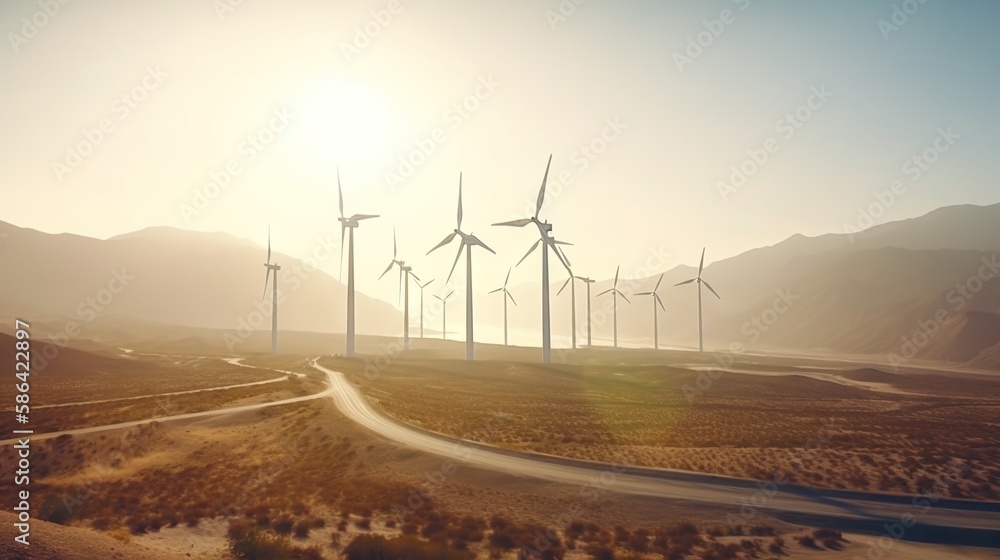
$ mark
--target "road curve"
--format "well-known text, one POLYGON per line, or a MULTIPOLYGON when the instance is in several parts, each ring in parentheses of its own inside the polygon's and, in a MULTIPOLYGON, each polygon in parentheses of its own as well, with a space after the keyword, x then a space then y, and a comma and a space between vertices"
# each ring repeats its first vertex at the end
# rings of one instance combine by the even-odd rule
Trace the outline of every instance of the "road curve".
POLYGON ((313 362, 312 366, 329 376, 335 404, 345 416, 376 433, 414 449, 453 459, 458 463, 505 473, 623 493, 716 504, 738 509, 745 504, 802 519, 818 517, 836 519, 861 520, 876 527, 884 523, 898 522, 904 514, 912 516, 918 524, 911 533, 917 534, 916 527, 973 529, 979 542, 986 531, 986 545, 995 542, 1000 546, 1000 503, 939 499, 928 509, 918 506, 910 496, 819 489, 790 485, 763 486, 757 481, 682 471, 621 466, 506 450, 430 432, 404 424, 375 410, 344 375, 313 362))

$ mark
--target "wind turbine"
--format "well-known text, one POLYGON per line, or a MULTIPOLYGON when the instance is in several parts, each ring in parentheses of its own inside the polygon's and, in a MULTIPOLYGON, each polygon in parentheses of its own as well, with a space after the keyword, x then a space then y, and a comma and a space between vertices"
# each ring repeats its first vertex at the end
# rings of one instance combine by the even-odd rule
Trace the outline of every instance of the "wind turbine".
POLYGON ((592 346, 592 325, 591 302, 591 285, 596 281, 587 277, 575 276, 575 278, 585 283, 587 291, 587 347, 592 346))
MULTIPOLYGON (((575 285, 574 279, 580 277, 574 277, 571 272, 570 276, 562 286, 557 293, 557 296, 561 294, 569 284, 571 289, 571 311, 572 331, 571 336, 573 349, 577 349, 577 335, 576 308, 575 285)), ((589 315, 589 283, 588 285, 588 317, 589 315)), ((588 324, 588 333, 589 331, 589 322, 588 324)), ((589 336, 588 338, 588 345, 589 343, 589 336)))
POLYGON ((346 353, 346 357, 353 357, 355 353, 355 300, 354 277, 354 230, 359 226, 359 221, 380 217, 377 215, 355 214, 347 218, 344 214, 344 204, 339 171, 339 167, 337 171, 339 205, 341 229, 342 233, 341 252, 341 273, 343 266, 343 248, 346 231, 350 229, 348 255, 348 287, 346 353))
POLYGON ((618 348, 617 309, 617 297, 620 297, 630 304, 631 303, 625 295, 617 289, 618 277, 619 277, 620 265, 616 270, 615 280, 612 288, 597 295, 599 297, 604 294, 611 293, 613 297, 613 302, 614 306, 613 311, 613 317, 614 347, 618 348))
POLYGON ((400 290, 405 294, 403 302, 404 314, 404 350, 409 350, 409 292, 410 276, 416 279, 419 285, 420 279, 416 275, 412 273, 412 267, 406 265, 404 261, 397 259, 397 251, 396 234, 394 228, 394 242, 393 257, 387 268, 378 279, 380 280, 391 270, 393 266, 398 266, 400 271, 399 279, 400 285, 400 290))
POLYGON ((454 294, 454 290, 451 290, 447 295, 443 297, 443 298, 437 295, 434 295, 435 298, 442 302, 443 307, 442 316, 443 325, 442 326, 442 339, 446 339, 446 307, 448 299, 454 294))
POLYGON ((424 329, 423 325, 424 317, 424 289, 435 280, 432 279, 423 284, 418 284, 420 291, 420 338, 423 339, 424 337, 424 329))
POLYGON ((462 198, 462 175, 460 172, 460 181, 457 216, 457 226, 452 233, 445 237, 443 241, 429 251, 428 255, 435 250, 448 244, 459 235, 460 239, 458 251, 450 273, 446 282, 450 282, 450 279, 461 256, 463 247, 466 253, 467 272, 466 277, 466 359, 470 361, 474 359, 473 312, 472 250, 472 246, 480 246, 492 253, 497 254, 475 236, 461 231, 463 215, 462 198))
POLYGON ((651 296, 653 300, 654 333, 654 349, 658 349, 658 320, 657 303, 664 312, 665 308, 657 292, 658 289, 663 279, 664 274, 661 274, 653 290, 649 292, 643 292, 634 294, 640 296, 651 296))
POLYGON ((548 174, 551 166, 552 155, 550 155, 536 202, 536 211, 533 217, 517 220, 493 224, 495 226, 523 227, 533 222, 539 229, 540 239, 534 243, 518 264, 523 261, 538 247, 539 243, 544 242, 542 253, 542 339, 543 363, 551 363, 551 340, 550 323, 548 253, 550 247, 569 272, 570 263, 557 245, 570 245, 569 243, 558 241, 551 236, 552 224, 539 220, 539 214, 543 204, 548 174))
POLYGON ((271 264, 271 244, 270 225, 268 231, 268 247, 267 262, 263 265, 267 268, 264 289, 262 296, 262 303, 266 294, 267 288, 272 270, 274 273, 274 280, 272 284, 272 314, 271 337, 271 354, 277 354, 277 333, 278 299, 277 287, 278 279, 278 272, 282 269, 277 263, 271 264))
POLYGON ((721 298, 709 284, 701 277, 703 269, 705 248, 703 250, 697 276, 694 278, 674 285, 677 286, 688 284, 696 281, 698 285, 698 306, 699 328, 699 351, 703 352, 703 326, 702 303, 702 293, 701 286, 703 285, 709 289, 717 298, 721 300, 721 298))
POLYGON ((507 302, 508 298, 516 306, 516 302, 507 288, 511 271, 510 268, 504 283, 502 287, 489 292, 490 294, 500 292, 504 293, 504 345, 508 346, 508 323, 507 302))

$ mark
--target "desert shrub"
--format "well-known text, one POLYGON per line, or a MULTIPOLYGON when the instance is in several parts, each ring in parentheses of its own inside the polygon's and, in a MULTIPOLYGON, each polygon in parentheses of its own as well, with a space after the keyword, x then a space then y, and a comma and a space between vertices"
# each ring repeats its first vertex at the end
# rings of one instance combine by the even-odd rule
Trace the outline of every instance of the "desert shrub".
POLYGON ((418 560, 474 560, 474 555, 467 551, 453 549, 441 544, 422 541, 414 537, 404 536, 391 539, 378 535, 363 534, 356 537, 345 547, 344 552, 348 560, 392 560, 397 559, 418 560))
POLYGON ((311 524, 305 521, 301 521, 296 523, 294 527, 294 535, 298 538, 307 538, 311 529, 311 524))
POLYGON ((775 534, 774 528, 770 526, 754 526, 750 528, 749 533, 752 536, 774 536, 775 534))
POLYGON ((796 538, 797 542, 802 546, 808 548, 818 549, 819 548, 815 541, 813 537, 806 535, 796 538))
POLYGON ((234 530, 231 525, 229 537, 229 551, 236 560, 290 560, 296 557, 297 550, 286 537, 275 535, 261 530, 255 527, 241 526, 234 530))
POLYGON ((45 496, 40 507, 38 517, 45 521, 58 524, 65 524, 72 518, 70 506, 57 496, 50 494, 45 496))
POLYGON ((273 530, 280 535, 286 535, 290 534, 294 525, 294 520, 287 516, 284 516, 273 522, 272 527, 273 530))
POLYGON ((371 525, 371 521, 368 517, 364 517, 355 521, 354 525, 358 528, 364 530, 370 530, 371 525))
POLYGON ((613 550, 606 546, 593 544, 588 546, 585 550, 594 560, 615 560, 615 556, 613 550))
POLYGON ((780 537, 776 537, 768 546, 768 552, 775 554, 784 554, 784 540, 780 537))
POLYGON ((139 535, 145 533, 148 527, 148 523, 144 518, 138 517, 131 517, 126 520, 126 525, 131 533, 135 535, 139 535))

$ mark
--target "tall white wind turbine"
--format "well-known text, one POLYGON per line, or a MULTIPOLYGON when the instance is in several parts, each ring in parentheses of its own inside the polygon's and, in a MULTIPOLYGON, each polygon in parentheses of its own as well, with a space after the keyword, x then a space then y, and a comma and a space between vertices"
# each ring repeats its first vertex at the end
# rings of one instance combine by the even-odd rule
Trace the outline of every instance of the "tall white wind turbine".
POLYGON ((343 197, 340 176, 338 167, 337 175, 338 181, 338 192, 341 229, 342 233, 341 244, 341 272, 343 267, 343 248, 346 230, 349 230, 348 241, 348 275, 346 353, 346 357, 353 357, 355 353, 355 293, 354 270, 354 230, 359 226, 359 221, 378 217, 378 215, 356 214, 345 218, 343 197))
POLYGON ((658 343, 659 339, 658 334, 658 317, 657 304, 665 312, 665 308, 657 292, 658 289, 663 279, 664 274, 661 274, 653 290, 649 292, 644 292, 636 293, 637 296, 651 296, 653 302, 652 302, 654 330, 654 349, 658 349, 658 343))
POLYGON ((404 328, 403 333, 404 345, 404 350, 409 350, 409 286, 411 277, 415 279, 419 286, 420 279, 416 275, 412 273, 412 267, 406 265, 405 261, 397 259, 397 246, 395 228, 393 232, 394 236, 393 255, 391 262, 379 278, 380 281, 394 266, 398 266, 400 272, 399 276, 400 290, 403 294, 403 308, 404 312, 403 316, 404 328))
POLYGON ((271 263, 271 244, 270 225, 268 231, 268 246, 267 261, 264 266, 267 268, 264 289, 262 296, 262 303, 266 295, 267 287, 273 270, 274 278, 272 285, 272 301, 271 350, 271 354, 277 354, 277 328, 278 306, 278 294, 277 290, 278 278, 278 271, 282 270, 278 263, 271 263))
POLYGON ((427 253, 428 255, 435 250, 448 244, 458 236, 460 240, 458 251, 450 273, 446 282, 450 282, 450 279, 461 256, 464 247, 466 254, 466 359, 470 361, 474 359, 473 298, 472 262, 472 246, 480 246, 492 253, 497 253, 472 234, 464 233, 461 229, 463 217, 462 194, 462 174, 460 174, 460 181, 457 218, 457 228, 427 253))
POLYGON ((504 345, 508 346, 508 312, 507 303, 508 299, 516 306, 517 306, 516 302, 507 288, 511 271, 510 268, 504 283, 502 287, 491 291, 490 294, 501 292, 503 293, 504 301, 504 345))
POLYGON ((703 270, 705 251, 705 247, 703 250, 697 276, 694 278, 674 285, 677 286, 688 284, 694 282, 698 283, 698 311, 699 333, 699 352, 704 351, 703 342, 703 325, 702 302, 702 293, 701 286, 703 285, 709 289, 717 298, 721 300, 721 298, 709 284, 701 277, 703 270))
POLYGON ((423 284, 418 284, 420 291, 420 338, 423 339, 424 337, 424 289, 431 284, 434 280, 432 279, 423 284))
POLYGON ((550 322, 548 252, 550 247, 569 272, 571 264, 557 245, 571 245, 567 243, 558 241, 550 235, 553 225, 539 219, 539 214, 543 204, 547 181, 553 155, 550 155, 546 169, 536 202, 536 211, 533 217, 493 224, 495 226, 523 227, 533 223, 537 226, 541 238, 534 243, 521 260, 522 262, 538 247, 539 243, 544 243, 542 250, 542 341, 543 363, 551 363, 551 339, 550 322))
POLYGON ((587 301, 587 345, 588 347, 592 346, 592 324, 591 301, 591 285, 596 281, 587 277, 575 276, 576 279, 586 283, 587 301))
POLYGON ((625 295, 617 289, 617 285, 619 276, 620 266, 616 270, 615 280, 612 288, 597 295, 599 297, 605 294, 611 293, 613 300, 613 333, 614 347, 618 348, 617 310, 617 298, 620 297, 630 304, 631 303, 625 295))

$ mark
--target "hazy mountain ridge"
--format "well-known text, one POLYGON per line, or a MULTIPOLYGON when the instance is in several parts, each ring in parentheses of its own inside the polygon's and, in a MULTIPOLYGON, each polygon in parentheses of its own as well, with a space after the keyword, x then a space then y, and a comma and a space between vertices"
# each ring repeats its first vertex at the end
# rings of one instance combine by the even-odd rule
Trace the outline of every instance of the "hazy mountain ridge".
MULTIPOLYGON (((152 228, 103 240, 64 234, 48 234, 0 222, 0 232, 8 235, 0 245, 0 285, 5 286, 0 298, 0 314, 21 315, 61 315, 76 319, 83 327, 105 314, 123 315, 161 324, 222 329, 269 328, 270 291, 262 303, 265 249, 227 234, 194 232, 169 228, 152 228)), ((277 253, 274 258, 283 266, 279 284, 279 320, 282 329, 323 332, 342 332, 345 324, 346 286, 319 270, 307 274, 302 261, 277 253)), ((359 331, 371 334, 397 334, 402 314, 387 304, 359 293, 357 297, 357 323, 359 331)))

